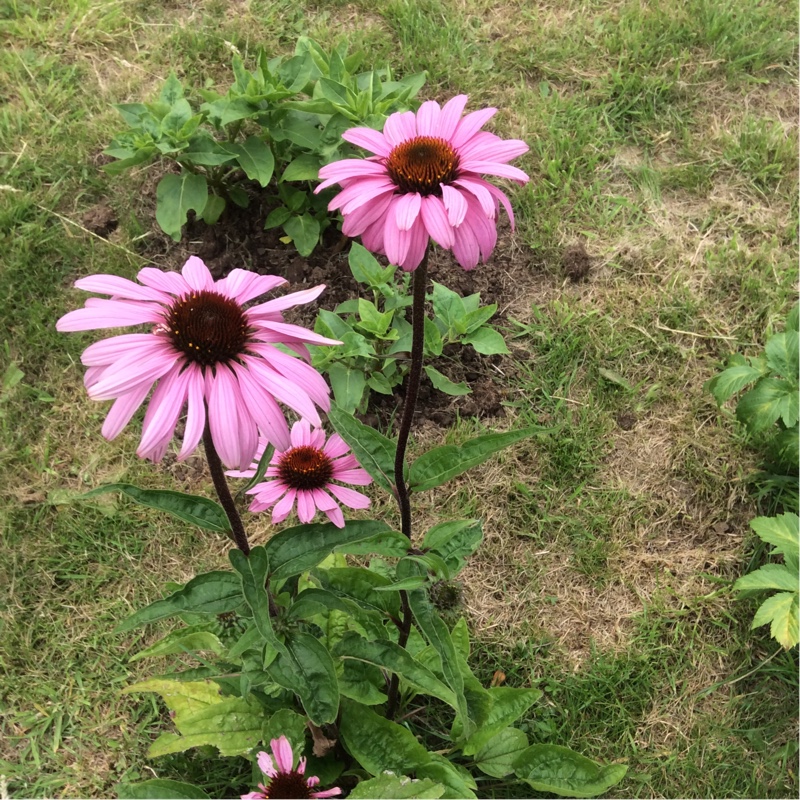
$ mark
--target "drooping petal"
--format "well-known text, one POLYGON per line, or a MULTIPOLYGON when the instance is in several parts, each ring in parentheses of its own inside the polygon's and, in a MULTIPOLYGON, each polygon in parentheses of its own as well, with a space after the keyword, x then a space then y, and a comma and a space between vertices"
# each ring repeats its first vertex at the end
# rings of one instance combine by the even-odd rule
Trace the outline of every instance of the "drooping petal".
POLYGON ((56 330, 60 332, 71 332, 120 327, 147 323, 154 324, 161 322, 164 317, 164 310, 162 306, 151 302, 133 302, 93 298, 96 302, 91 303, 87 300, 85 307, 69 312, 60 318, 56 324, 56 330))
POLYGON ((466 201, 460 191, 449 185, 442 185, 442 200, 446 209, 449 223, 452 227, 456 227, 462 223, 466 214, 467 208, 466 201))
POLYGON ((488 188, 488 182, 476 176, 472 177, 461 177, 454 183, 469 192, 477 199, 486 217, 494 219, 496 214, 496 207, 495 202, 488 188))
POLYGON ((273 524, 278 524, 286 519, 291 512, 295 501, 296 493, 296 489, 289 489, 280 501, 273 507, 272 514, 272 520, 273 524))
POLYGON ((279 373, 302 388, 317 405, 326 410, 330 407, 330 389, 327 383, 320 373, 312 367, 304 362, 286 354, 273 347, 263 347, 259 353, 265 361, 279 373))
POLYGON ((397 228, 401 231, 406 231, 410 230, 417 218, 422 204, 422 198, 420 194, 416 192, 412 192, 403 195, 397 199, 393 206, 397 228))
POLYGON ((365 495, 361 493, 343 486, 330 483, 327 488, 336 498, 349 507, 355 509, 364 509, 369 507, 370 503, 370 499, 365 495))
POLYGON ((172 438, 186 399, 187 389, 187 381, 186 374, 181 372, 180 364, 176 366, 159 381, 148 406, 142 428, 142 437, 136 453, 141 457, 148 457, 149 454, 162 451, 172 438))
POLYGON ((135 390, 119 396, 112 405, 102 427, 101 433, 108 440, 113 440, 127 424, 146 398, 151 388, 149 384, 145 383, 139 385, 135 390))
POLYGON ((409 238, 398 228, 393 207, 390 208, 384 220, 383 231, 383 239, 387 257, 391 264, 399 265, 403 263, 408 250, 409 238))
POLYGON ((248 318, 277 313, 297 305, 311 302, 317 298, 325 289, 326 285, 323 284, 310 289, 291 293, 249 308, 245 313, 248 318))
POLYGON ((446 249, 452 248, 454 241, 453 229, 449 221, 442 199, 433 195, 423 198, 421 214, 426 230, 439 245, 446 249))
POLYGON ((310 523, 316 514, 316 506, 314 502, 313 495, 309 490, 297 490, 297 514, 301 523, 310 523))
POLYGON ((259 503, 266 507, 271 506, 279 500, 288 489, 286 485, 279 481, 274 480, 260 483, 249 490, 245 493, 254 494, 259 503))
POLYGON ((217 365, 216 374, 212 377, 206 374, 206 399, 208 403, 208 420, 213 444, 222 461, 227 467, 242 469, 246 467, 252 457, 252 452, 243 460, 238 423, 239 417, 233 385, 235 378, 227 366, 217 365))
POLYGON ((342 233, 347 236, 352 237, 358 236, 362 234, 364 230, 376 220, 382 218, 392 201, 393 197, 393 193, 389 192, 385 192, 370 203, 361 206, 344 217, 342 228, 342 233))
POLYGON ((268 441, 280 450, 287 449, 290 445, 290 439, 288 426, 285 416, 271 395, 259 381, 252 375, 248 365, 242 365, 234 363, 233 368, 238 378, 241 395, 249 413, 268 441))
POLYGON ((491 162, 476 162, 471 163, 471 171, 473 172, 497 176, 513 180, 523 185, 529 181, 529 177, 526 173, 519 169, 510 165, 491 162))
POLYGON ((194 452, 203 434, 206 421, 206 411, 204 399, 204 379, 201 368, 197 364, 192 364, 187 369, 187 416, 182 446, 178 456, 179 461, 184 460, 194 452))
POLYGON ((453 253, 457 261, 464 269, 469 270, 473 269, 477 266, 480 256, 480 248, 474 233, 469 225, 465 221, 462 225, 455 229, 455 241, 453 247, 453 253))
POLYGON ((429 242, 429 236, 424 223, 421 218, 418 218, 412 229, 408 232, 409 240, 408 250, 404 261, 401 266, 406 271, 412 271, 418 267, 423 258, 429 242))
POLYGON ((263 389, 290 408, 297 412, 299 416, 307 418, 313 423, 319 425, 320 421, 319 415, 307 394, 294 384, 257 359, 245 356, 241 358, 248 367, 252 376, 263 389))
POLYGON ((278 333, 286 339, 304 343, 328 345, 338 345, 343 343, 341 341, 324 337, 300 326, 281 322, 261 320, 255 319, 254 322, 260 327, 278 333))
POLYGON ((142 284, 170 294, 180 296, 191 292, 191 288, 180 273, 176 272, 166 272, 153 267, 144 267, 137 274, 137 278, 142 284))
POLYGON ((262 773, 271 778, 276 776, 277 772, 274 767, 272 760, 268 753, 261 751, 258 755, 258 766, 262 773))
POLYGON ((278 287, 289 283, 283 278, 272 275, 260 275, 249 270, 235 268, 226 277, 216 283, 214 287, 216 291, 235 300, 242 305, 259 296, 278 287))
POLYGON ((510 225, 512 232, 515 228, 515 220, 513 210, 510 202, 505 193, 493 185, 487 182, 487 189, 494 198, 502 204, 509 218, 510 225))
POLYGON ((349 129, 342 134, 342 138, 350 143, 374 153, 380 156, 385 157, 389 155, 391 148, 387 142, 383 134, 370 128, 361 127, 349 129))
POLYGON ((144 352, 136 351, 130 352, 105 368, 101 379, 87 388, 89 396, 93 399, 98 400, 114 399, 121 394, 126 392, 143 382, 152 383, 167 373, 179 360, 171 353, 154 353, 148 350, 144 352))
POLYGON ((326 798, 341 795, 342 789, 338 787, 333 787, 333 788, 326 790, 318 792, 312 793, 309 795, 313 798, 326 798))

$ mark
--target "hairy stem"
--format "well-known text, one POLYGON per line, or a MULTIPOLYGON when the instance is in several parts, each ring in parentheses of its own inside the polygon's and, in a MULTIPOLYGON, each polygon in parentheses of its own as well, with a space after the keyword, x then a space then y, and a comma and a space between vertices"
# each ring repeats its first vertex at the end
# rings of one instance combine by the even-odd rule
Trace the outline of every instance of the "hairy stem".
POLYGON ((214 446, 208 423, 206 423, 203 435, 203 442, 214 486, 221 504, 227 516, 231 526, 230 537, 236 545, 245 555, 249 555, 250 548, 242 521, 227 483, 222 463, 214 446))

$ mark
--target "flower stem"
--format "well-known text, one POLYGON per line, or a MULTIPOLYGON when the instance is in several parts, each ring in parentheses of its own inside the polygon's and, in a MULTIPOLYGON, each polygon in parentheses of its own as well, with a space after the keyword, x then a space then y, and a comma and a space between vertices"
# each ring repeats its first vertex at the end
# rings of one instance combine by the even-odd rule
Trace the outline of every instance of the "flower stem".
POLYGON ((398 502, 400 507, 402 533, 411 541, 411 514, 409 494, 404 475, 405 455, 417 399, 421 379, 423 360, 425 305, 427 282, 428 248, 413 276, 412 335, 411 366, 406 382, 405 401, 398 436, 395 463, 395 482, 398 502))
POLYGON ((209 426, 206 424, 203 435, 203 442, 214 486, 221 504, 227 516, 231 526, 230 538, 245 555, 249 555, 250 548, 241 518, 237 509, 226 480, 222 463, 214 446, 209 426))

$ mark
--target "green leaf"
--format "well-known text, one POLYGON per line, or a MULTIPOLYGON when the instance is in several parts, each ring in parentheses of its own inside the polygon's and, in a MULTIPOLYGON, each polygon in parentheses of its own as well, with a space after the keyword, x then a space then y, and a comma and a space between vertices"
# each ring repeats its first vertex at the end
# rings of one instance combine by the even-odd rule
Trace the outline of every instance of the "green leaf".
POLYGON ((341 363, 332 363, 328 368, 328 374, 336 404, 345 413, 352 415, 360 405, 366 386, 366 378, 362 369, 353 368, 341 363))
POLYGON ((287 165, 280 179, 281 182, 288 181, 292 181, 317 180, 319 171, 321 164, 319 157, 312 154, 304 154, 299 156, 287 165))
POLYGON ((425 316, 424 323, 424 351, 426 356, 437 357, 441 355, 443 350, 443 342, 441 334, 433 321, 425 316))
POLYGON ((520 718, 542 695, 541 691, 537 689, 514 688, 510 687, 495 687, 488 690, 493 702, 488 715, 479 729, 468 739, 463 748, 464 755, 473 755, 486 745, 494 736, 520 718))
POLYGON ((762 371, 745 363, 729 367, 708 382, 707 387, 711 392, 719 405, 721 405, 728 399, 763 376, 762 371))
POLYGON ((278 581, 299 574, 316 566, 332 553, 336 552, 347 553, 350 545, 358 546, 358 544, 391 530, 388 525, 379 521, 368 520, 364 521, 348 521, 343 529, 339 529, 331 523, 317 523, 298 526, 282 530, 268 541, 265 547, 271 568, 271 580, 278 581))
POLYGON ((253 613, 255 624, 265 642, 280 653, 287 653, 284 644, 276 635, 273 630, 266 584, 269 567, 269 558, 264 546, 259 546, 252 549, 249 555, 245 555, 241 550, 233 549, 229 552, 229 558, 234 568, 241 577, 242 592, 247 603, 253 613))
POLYGON ((147 162, 158 152, 154 146, 147 146, 138 149, 133 155, 105 165, 102 168, 105 173, 112 175, 117 175, 134 166, 147 162))
POLYGON ((203 221, 210 225, 215 224, 219 219, 226 206, 226 201, 224 198, 214 194, 209 194, 206 204, 201 215, 203 221))
POLYGON ((392 320, 393 312, 379 312, 375 304, 370 301, 363 298, 358 298, 358 312, 360 319, 360 326, 365 330, 371 333, 379 335, 386 333, 392 320))
POLYGON ((435 525, 426 533, 423 543, 423 547, 432 551, 442 557, 452 573, 457 574, 464 567, 467 557, 475 551, 482 541, 482 524, 480 520, 455 520, 435 525))
POLYGON ((249 195, 241 185, 234 185, 227 188, 227 193, 230 200, 235 204, 241 208, 246 209, 249 207, 250 201, 249 195))
POLYGON ((796 331, 787 328, 785 332, 772 336, 766 345, 765 350, 768 366, 777 374, 787 379, 793 379, 796 384, 798 373, 798 365, 800 361, 800 334, 796 331))
POLYGON ((185 171, 179 175, 171 174, 165 175, 160 181, 157 188, 157 197, 156 220, 164 232, 177 242, 181 240, 181 230, 187 219, 188 210, 194 210, 198 215, 202 214, 208 198, 208 185, 205 177, 185 171))
POLYGON ((479 749, 475 756, 476 766, 483 772, 495 778, 502 778, 514 771, 514 763, 528 746, 527 736, 520 730, 509 727, 498 732, 479 749))
POLYGON ((305 149, 313 152, 317 151, 320 145, 322 132, 314 124, 303 117, 291 116, 287 116, 283 121, 279 130, 287 138, 295 144, 305 149))
POLYGON ((467 386, 465 382, 455 383, 433 367, 425 364, 424 369, 435 389, 452 396, 458 396, 470 394, 472 390, 467 386))
POLYGON ((186 586, 166 598, 157 601, 138 611, 114 629, 115 633, 125 632, 139 626, 173 616, 183 612, 188 612, 218 615, 238 609, 244 602, 240 580, 236 574, 230 572, 214 571, 199 575, 188 582, 186 586))
POLYGON ((229 521, 222 507, 210 499, 168 490, 145 490, 130 484, 116 483, 99 487, 84 494, 84 498, 118 490, 139 504, 170 513, 179 518, 209 531, 226 533, 231 530, 229 521))
POLYGON ((430 778, 442 784, 447 788, 443 797, 458 800, 474 800, 475 796, 473 790, 477 788, 475 780, 466 768, 450 761, 439 753, 429 753, 431 760, 426 764, 416 769, 417 778, 430 778))
POLYGON ((401 774, 411 772, 429 762, 431 756, 408 729, 379 715, 368 708, 350 700, 343 699, 341 705, 341 718, 339 730, 344 745, 347 750, 366 771, 373 775, 378 775, 387 770, 401 774))
POLYGON ((629 381, 617 372, 606 368, 599 368, 598 371, 599 375, 605 380, 624 389, 629 392, 633 392, 634 390, 629 381))
POLYGON ((456 293, 436 281, 432 281, 433 289, 432 300, 435 316, 442 319, 448 330, 463 335, 467 328, 466 322, 467 312, 463 299, 456 293))
POLYGON ((736 416, 753 433, 768 428, 781 418, 787 427, 791 427, 797 423, 800 410, 800 401, 796 388, 786 381, 773 378, 763 378, 756 386, 741 397, 736 409, 736 416))
POLYGON ((119 783, 115 788, 115 793, 119 800, 202 800, 210 796, 201 789, 191 784, 168 779, 152 779, 139 783, 133 784, 119 783))
POLYGON ((172 106, 178 101, 184 97, 184 92, 182 84, 173 71, 171 71, 163 86, 159 96, 159 100, 168 106, 172 106))
POLYGON ((755 571, 741 577, 736 581, 733 588, 737 590, 755 590, 772 589, 793 592, 798 591, 798 576, 792 574, 784 564, 765 564, 755 571))
POLYGON ((438 698, 457 710, 455 694, 429 670, 417 661, 401 646, 388 640, 378 641, 368 641, 354 632, 348 632, 333 650, 334 657, 360 660, 396 674, 418 692, 438 698))
POLYGON ((305 750, 306 734, 306 718, 288 708, 282 708, 265 721, 262 730, 262 740, 265 744, 274 739, 278 739, 282 735, 286 736, 295 753, 301 753, 305 750))
POLYGON ((357 242, 352 242, 348 258, 349 267, 354 278, 360 283, 366 284, 373 288, 385 285, 391 278, 396 268, 392 266, 386 268, 382 268, 376 258, 365 248, 357 242))
POLYGON ((287 652, 280 653, 269 667, 268 672, 275 682, 298 695, 305 711, 314 724, 321 725, 332 722, 336 719, 339 708, 339 692, 334 664, 330 654, 323 644, 310 634, 303 632, 297 632, 286 642, 287 652))
POLYGON ((514 765, 516 776, 527 783, 535 790, 541 792, 551 792, 558 795, 579 798, 596 797, 621 781, 627 771, 627 766, 616 764, 601 766, 566 747, 543 744, 535 744, 526 749, 517 759, 514 765))
POLYGON ((301 256, 305 257, 309 256, 316 246, 319 241, 320 231, 320 222, 307 212, 299 216, 294 216, 290 218, 284 223, 283 227, 287 235, 291 237, 296 248, 301 256))
POLYGON ((226 650, 217 636, 200 626, 191 626, 170 633, 149 647, 135 654, 129 659, 129 663, 148 657, 206 650, 211 651, 219 655, 226 650))
POLYGON ((797 555, 800 551, 800 518, 796 513, 789 512, 773 517, 758 517, 750 521, 750 526, 762 540, 774 546, 773 554, 793 554, 797 555))
POLYGON ((483 462, 495 453, 517 442, 534 435, 550 431, 540 427, 530 427, 523 429, 504 433, 488 434, 473 439, 461 445, 447 445, 436 448, 425 453, 412 463, 409 474, 410 488, 414 491, 424 491, 435 487, 483 462))
POLYGON ((427 778, 414 780, 410 778, 391 774, 384 774, 377 777, 362 781, 349 793, 348 797, 354 799, 377 800, 383 798, 441 798, 445 791, 445 787, 427 778))
POLYGON ((265 221, 264 228, 266 230, 281 226, 291 217, 292 213, 289 209, 284 206, 280 206, 272 210, 267 217, 265 221))
POLYGON ((396 451, 396 443, 372 428, 363 424, 335 404, 333 404, 327 416, 334 428, 350 447, 361 465, 370 475, 375 482, 394 496, 394 463, 396 451))
POLYGON ((473 332, 468 334, 462 338, 462 343, 472 345, 477 352, 484 355, 507 354, 510 352, 507 347, 504 339, 499 332, 488 326, 483 326, 473 332))
POLYGON ((780 592, 768 598, 759 608, 750 627, 754 628, 771 623, 771 635, 787 650, 796 645, 800 637, 799 609, 800 599, 796 589, 791 592, 780 592))
POLYGON ((225 144, 225 148, 231 152, 236 154, 238 161, 248 178, 256 181, 263 187, 267 186, 272 177, 274 169, 274 157, 268 144, 257 136, 249 136, 244 143, 239 144, 231 142, 225 144))
POLYGON ((389 579, 377 573, 364 568, 354 567, 345 567, 323 570, 319 570, 319 578, 324 588, 343 596, 354 599, 365 608, 376 611, 383 615, 388 614, 398 618, 400 611, 400 599, 398 591, 376 591, 383 588, 389 587, 391 583, 389 579))

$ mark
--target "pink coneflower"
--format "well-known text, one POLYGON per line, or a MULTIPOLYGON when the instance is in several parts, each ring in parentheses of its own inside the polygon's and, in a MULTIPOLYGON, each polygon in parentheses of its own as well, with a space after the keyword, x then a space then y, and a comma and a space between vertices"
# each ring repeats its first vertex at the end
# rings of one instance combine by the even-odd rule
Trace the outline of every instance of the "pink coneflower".
MULTIPOLYGON (((257 484, 246 493, 255 495, 249 511, 258 512, 272 508, 272 522, 276 524, 286 519, 297 501, 297 514, 302 523, 310 523, 319 509, 339 528, 344 527, 344 517, 337 500, 349 508, 362 509, 369 507, 370 499, 358 491, 331 482, 335 480, 355 485, 369 485, 373 480, 349 451, 349 447, 338 434, 333 434, 326 440, 325 432, 319 428, 312 430, 308 421, 304 419, 294 423, 291 432, 291 447, 280 451, 276 448, 265 476, 274 479, 257 484)), ((227 472, 231 477, 251 477, 255 474, 257 463, 247 470, 227 472)), ((261 457, 265 449, 262 442, 256 456, 261 457)))
POLYGON ((318 174, 323 181, 317 188, 318 192, 337 182, 344 190, 328 205, 331 210, 340 209, 344 217, 343 234, 353 237, 360 235, 367 250, 386 254, 390 262, 410 271, 420 265, 430 237, 445 249, 451 250, 462 267, 470 270, 490 256, 497 239, 496 218, 500 203, 506 208, 513 230, 514 216, 506 194, 480 176, 493 175, 525 184, 529 179, 523 171, 505 163, 530 149, 521 140, 505 140, 480 129, 498 110, 490 107, 461 116, 468 96, 459 94, 441 108, 436 101, 424 102, 417 112, 393 113, 386 121, 383 133, 367 128, 353 128, 341 134, 344 139, 377 155, 364 159, 346 159, 324 166, 318 174))
POLYGON ((342 790, 336 787, 324 791, 312 792, 312 788, 319 784, 319 777, 305 777, 306 759, 301 757, 296 770, 293 766, 294 760, 291 745, 285 736, 270 740, 270 745, 276 766, 268 753, 262 751, 258 755, 258 765, 264 775, 270 779, 268 785, 258 784, 261 791, 251 792, 241 796, 241 800, 284 800, 292 798, 325 798, 340 795, 342 790))
POLYGON ((314 404, 329 410, 329 386, 311 366, 275 348, 279 342, 309 361, 305 343, 336 344, 302 327, 284 323, 281 310, 314 300, 326 287, 320 286, 245 308, 244 304, 286 282, 283 278, 235 269, 225 278, 215 283, 206 265, 197 257, 190 257, 179 274, 146 267, 136 275, 141 285, 118 276, 94 275, 76 281, 76 288, 111 295, 111 299, 89 298, 84 308, 68 313, 57 322, 58 331, 79 331, 145 324, 151 326, 150 332, 118 335, 93 344, 83 352, 82 361, 88 368, 84 381, 91 399, 115 400, 101 430, 106 439, 116 438, 156 384, 145 415, 138 455, 157 461, 163 457, 185 405, 188 411, 180 460, 194 452, 208 422, 213 443, 225 465, 243 469, 253 460, 260 434, 277 447, 289 447, 289 426, 276 400, 316 423, 320 420, 314 404))

